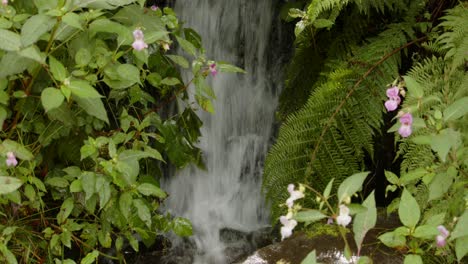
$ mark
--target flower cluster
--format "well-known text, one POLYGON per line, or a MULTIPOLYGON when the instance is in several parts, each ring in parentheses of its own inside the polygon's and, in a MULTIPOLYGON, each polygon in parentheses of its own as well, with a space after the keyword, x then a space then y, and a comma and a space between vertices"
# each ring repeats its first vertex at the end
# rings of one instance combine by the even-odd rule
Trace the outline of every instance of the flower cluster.
POLYGON ((439 232, 439 235, 436 236, 436 243, 437 247, 444 247, 446 244, 446 240, 450 233, 443 225, 439 225, 437 228, 439 232))
POLYGON ((386 94, 388 98, 388 99, 384 104, 387 110, 388 111, 392 111, 396 110, 398 106, 401 102, 401 99, 399 95, 400 91, 398 87, 396 86, 394 86, 388 89, 387 88, 386 94))
POLYGON ((143 32, 139 29, 137 29, 133 31, 134 43, 133 41, 132 46, 135 50, 140 51, 148 47, 147 43, 144 42, 144 36, 143 32))
POLYGON ((12 152, 7 152, 6 157, 7 155, 6 164, 9 167, 15 167, 18 163, 17 159, 16 158, 14 153, 12 152))
POLYGON ((352 219, 350 215, 349 216, 350 211, 348 207, 346 205, 342 204, 339 207, 339 214, 336 219, 337 224, 342 226, 345 227, 350 223, 352 219))
POLYGON ((283 240, 291 236, 293 230, 297 224, 297 221, 293 219, 291 219, 291 214, 288 213, 288 215, 280 217, 280 221, 283 226, 282 226, 280 231, 281 233, 281 240, 283 240))
POLYGON ((289 184, 287 188, 288 192, 290 193, 290 197, 286 200, 286 204, 288 208, 288 213, 286 216, 282 216, 280 217, 280 221, 283 226, 281 228, 281 234, 282 240, 291 236, 293 230, 297 224, 296 220, 292 219, 294 202, 296 200, 304 197, 304 190, 305 190, 304 186, 300 185, 298 189, 296 191, 294 184, 289 184))
POLYGON ((413 122, 413 118, 411 114, 410 113, 406 113, 402 115, 399 120, 401 124, 401 126, 398 130, 398 132, 401 136, 405 138, 411 135, 412 131, 412 127, 411 126, 413 122))
POLYGON ((287 204, 288 208, 292 208, 294 204, 295 199, 296 200, 304 197, 304 195, 303 191, 301 187, 300 186, 298 190, 295 190, 295 188, 294 184, 289 184, 287 189, 290 194, 290 196, 286 201, 286 206, 287 204))

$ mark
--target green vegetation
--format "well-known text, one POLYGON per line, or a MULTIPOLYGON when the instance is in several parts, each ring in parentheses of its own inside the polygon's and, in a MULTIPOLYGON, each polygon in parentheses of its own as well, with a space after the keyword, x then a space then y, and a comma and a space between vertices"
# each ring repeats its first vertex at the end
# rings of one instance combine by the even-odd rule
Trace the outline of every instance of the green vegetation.
MULTIPOLYGON (((303 9, 289 9, 289 17, 299 19, 296 25, 296 54, 289 66, 286 88, 281 96, 280 115, 283 119, 278 138, 266 159, 263 187, 267 198, 272 204, 273 222, 284 212, 287 188, 291 195, 287 201, 288 213, 280 218, 283 225, 282 234, 289 234, 298 222, 311 223, 328 217, 335 220, 340 231, 352 221, 355 240, 359 250, 363 237, 376 223, 376 204, 373 192, 362 193, 361 197, 367 197, 361 205, 352 203, 351 197, 361 189, 368 172, 359 173, 371 169, 370 163, 375 162, 373 153, 378 147, 376 137, 394 137, 398 149, 396 162, 401 162, 400 171, 387 172, 375 181, 389 181, 385 193, 395 193, 397 198, 389 201, 388 212, 398 211, 402 226, 379 237, 385 245, 403 250, 407 253, 405 263, 422 263, 421 255, 432 254, 443 256, 450 263, 460 261, 468 252, 468 228, 466 224, 468 217, 468 172, 468 130, 468 80, 467 76, 468 40, 468 4, 464 1, 397 0, 385 1, 356 1, 315 0, 307 2, 303 9), (291 200, 302 198, 306 207, 315 209, 302 210, 300 205, 292 205, 291 200), (394 117, 390 122, 395 124, 387 131, 384 117, 394 117), (302 183, 299 192, 287 186, 292 183, 302 183), (334 187, 338 187, 337 196, 332 195, 334 187)), ((344 254, 352 254, 347 245, 344 254)))

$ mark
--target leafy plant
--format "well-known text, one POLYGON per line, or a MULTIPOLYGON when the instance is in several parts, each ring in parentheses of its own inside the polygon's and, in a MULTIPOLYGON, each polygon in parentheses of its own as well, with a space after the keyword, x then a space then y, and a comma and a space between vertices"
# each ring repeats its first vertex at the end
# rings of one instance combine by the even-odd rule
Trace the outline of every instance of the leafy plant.
POLYGON ((0 261, 8 263, 76 263, 92 263, 99 255, 124 261, 121 252, 114 256, 106 255, 102 249, 115 247, 119 253, 126 242, 137 252, 139 245, 136 234, 147 244, 152 244, 157 234, 171 230, 181 236, 191 236, 192 230, 190 222, 186 219, 161 214, 157 209, 168 195, 158 185, 165 166, 171 165, 181 168, 192 162, 202 165, 200 151, 194 144, 198 139, 202 123, 195 112, 198 107, 213 113, 214 92, 205 82, 210 73, 215 76, 218 71, 242 71, 235 67, 206 60, 199 35, 191 29, 180 26, 174 11, 169 8, 145 8, 145 1, 124 0, 70 1, 55 0, 51 1, 4 1, 0 9, 0 138, 0 183, 0 261), (193 80, 183 80, 180 73, 189 69, 193 74, 193 80), (183 56, 172 52, 177 45, 184 51, 183 56), (197 105, 188 98, 189 89, 194 95, 197 105), (175 113, 168 110, 170 106, 178 106, 175 113), (76 254, 72 259, 66 259, 69 254, 76 254), (193 82, 195 89, 188 88, 193 82))

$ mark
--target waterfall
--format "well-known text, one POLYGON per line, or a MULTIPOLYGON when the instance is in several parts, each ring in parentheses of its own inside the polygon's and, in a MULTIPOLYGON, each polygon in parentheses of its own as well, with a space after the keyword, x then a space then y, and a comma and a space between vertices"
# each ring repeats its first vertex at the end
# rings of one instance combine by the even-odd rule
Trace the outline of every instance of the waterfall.
MULTIPOLYGON (((191 220, 194 230, 193 240, 196 245, 198 253, 195 257, 195 263, 224 263, 224 246, 220 239, 219 231, 225 227, 248 232, 269 224, 268 211, 262 200, 261 189, 261 178, 263 162, 272 133, 275 109, 277 105, 277 88, 281 74, 280 67, 276 67, 270 55, 275 45, 270 43, 273 25, 278 22, 275 13, 273 0, 177 0, 174 7, 186 27, 194 28, 201 36, 208 58, 226 61, 247 70, 247 74, 237 74, 221 73, 209 80, 216 94, 214 102, 215 114, 198 112, 203 122, 202 135, 199 145, 203 152, 206 171, 195 168, 187 168, 169 177, 163 182, 164 188, 170 195, 166 203, 166 209, 174 215, 186 217, 191 220)), ((188 80, 192 76, 185 76, 188 80)))

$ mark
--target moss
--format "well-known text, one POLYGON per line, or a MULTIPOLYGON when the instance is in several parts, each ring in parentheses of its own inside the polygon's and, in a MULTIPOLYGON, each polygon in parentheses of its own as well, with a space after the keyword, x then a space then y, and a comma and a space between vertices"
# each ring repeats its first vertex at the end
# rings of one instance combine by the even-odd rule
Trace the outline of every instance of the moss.
POLYGON ((322 223, 315 223, 311 225, 305 230, 305 234, 306 234, 308 238, 313 238, 318 236, 327 235, 335 237, 337 237, 340 235, 338 230, 336 226, 334 225, 330 225, 322 223))

